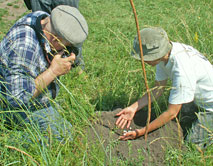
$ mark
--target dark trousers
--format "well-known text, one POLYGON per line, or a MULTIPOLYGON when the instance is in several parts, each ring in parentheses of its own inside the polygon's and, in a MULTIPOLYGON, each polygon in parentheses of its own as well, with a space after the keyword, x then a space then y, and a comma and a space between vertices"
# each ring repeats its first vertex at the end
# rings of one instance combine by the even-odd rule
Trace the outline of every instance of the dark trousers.
MULTIPOLYGON (((50 107, 45 108, 31 112, 27 112, 23 111, 23 112, 12 111, 10 112, 6 112, 4 116, 6 120, 5 125, 11 129, 16 129, 21 130, 27 128, 25 127, 29 127, 32 129, 41 133, 46 138, 48 138, 51 132, 52 137, 58 139, 59 141, 63 141, 65 137, 66 139, 67 137, 70 141, 72 140, 71 133, 72 126, 70 122, 69 122, 60 115, 58 111, 54 108, 50 106, 50 107)), ((28 137, 27 134, 26 132, 26 137, 28 137)), ((61 107, 57 108, 57 109, 61 109, 59 108, 61 107)), ((40 139, 42 138, 37 138, 40 139)))
POLYGON ((24 0, 25 3, 28 9, 34 11, 32 12, 37 11, 44 11, 50 14, 52 10, 53 9, 58 6, 61 5, 67 5, 78 8, 79 4, 79 0, 24 0))
POLYGON ((183 105, 179 114, 179 118, 180 124, 183 130, 184 137, 186 141, 191 142, 196 144, 202 148, 204 148, 213 143, 213 112, 202 109, 198 107, 192 102, 192 103, 183 104, 183 105))
POLYGON ((193 102, 189 103, 183 104, 181 110, 178 115, 179 121, 183 131, 183 135, 185 139, 186 137, 188 132, 191 128, 194 121, 195 122, 197 119, 197 115, 195 115, 199 112, 199 108, 193 103, 195 102, 193 102))

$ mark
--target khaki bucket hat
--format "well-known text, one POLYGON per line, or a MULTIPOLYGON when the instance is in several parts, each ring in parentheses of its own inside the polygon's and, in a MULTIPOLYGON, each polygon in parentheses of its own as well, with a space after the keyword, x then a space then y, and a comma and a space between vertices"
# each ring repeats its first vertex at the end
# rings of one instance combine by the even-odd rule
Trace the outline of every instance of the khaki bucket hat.
MULTIPOLYGON (((169 40, 166 32, 162 28, 158 27, 153 27, 151 28, 145 28, 140 31, 141 40, 142 44, 143 53, 144 61, 153 61, 163 57, 164 56, 171 50, 172 46, 172 45, 169 40)), ((139 60, 141 59, 140 55, 140 51, 138 37, 136 34, 136 36, 133 43, 133 50, 131 53, 131 54, 134 58, 139 60)))

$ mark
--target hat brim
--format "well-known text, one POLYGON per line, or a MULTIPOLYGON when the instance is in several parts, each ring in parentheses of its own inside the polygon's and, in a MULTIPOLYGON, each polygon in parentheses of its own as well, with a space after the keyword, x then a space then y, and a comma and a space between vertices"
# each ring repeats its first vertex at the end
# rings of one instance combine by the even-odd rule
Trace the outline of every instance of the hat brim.
MULTIPOLYGON (((172 48, 172 43, 170 42, 168 46, 164 46, 166 47, 161 49, 163 51, 156 53, 152 53, 146 52, 146 54, 143 50, 143 57, 144 61, 154 61, 159 59, 166 55, 172 48)), ((140 49, 138 49, 139 47, 138 45, 137 49, 135 46, 131 52, 132 57, 137 60, 141 60, 140 49)))

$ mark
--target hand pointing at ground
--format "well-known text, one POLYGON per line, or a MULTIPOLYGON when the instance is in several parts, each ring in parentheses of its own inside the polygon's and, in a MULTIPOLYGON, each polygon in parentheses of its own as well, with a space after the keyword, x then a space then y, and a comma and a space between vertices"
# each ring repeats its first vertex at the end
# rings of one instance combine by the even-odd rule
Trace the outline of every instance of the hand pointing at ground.
POLYGON ((130 131, 128 132, 118 138, 121 140, 129 140, 137 138, 137 136, 136 131, 130 131))
POLYGON ((123 129, 127 124, 127 128, 129 128, 132 120, 135 114, 135 110, 134 110, 130 107, 128 107, 122 110, 122 111, 115 115, 118 116, 119 116, 119 117, 116 122, 116 126, 118 126, 118 127, 123 129))

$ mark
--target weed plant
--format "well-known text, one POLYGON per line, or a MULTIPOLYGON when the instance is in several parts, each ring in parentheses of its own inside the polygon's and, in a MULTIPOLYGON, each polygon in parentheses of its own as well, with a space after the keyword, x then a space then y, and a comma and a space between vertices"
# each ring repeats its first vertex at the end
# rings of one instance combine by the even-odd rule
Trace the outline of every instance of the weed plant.
MULTIPOLYGON (((55 102, 59 103, 63 107, 60 112, 73 126, 73 142, 67 141, 63 144, 53 139, 51 143, 47 145, 41 133, 34 126, 27 126, 24 131, 8 130, 0 123, 0 165, 39 165, 78 165, 138 165, 131 160, 117 162, 119 160, 111 156, 110 149, 114 147, 115 142, 113 142, 108 149, 104 148, 101 141, 97 145, 88 146, 88 136, 84 132, 88 126, 92 127, 91 122, 96 111, 108 111, 117 108, 123 108, 134 102, 146 92, 140 61, 135 60, 130 56, 133 40, 136 34, 136 28, 132 9, 129 0, 80 0, 79 9, 85 17, 89 26, 89 35, 83 46, 83 54, 86 67, 83 73, 79 74, 80 69, 76 68, 66 75, 61 77, 59 83, 61 87, 60 92, 55 102), (23 132, 27 133, 33 142, 29 143, 23 136, 23 132), (41 143, 36 139, 40 136, 41 143)), ((177 41, 194 46, 208 58, 213 64, 213 40, 212 36, 213 14, 212 10, 213 0, 181 0, 177 1, 171 0, 157 0, 153 1, 147 0, 133 0, 137 11, 140 29, 151 26, 160 26, 166 30, 171 41, 177 41)), ((212 157, 213 151, 213 146, 209 147, 205 152, 199 152, 193 145, 189 145, 184 151, 170 148, 166 152, 165 165, 212 165, 213 161, 212 157)), ((153 104, 153 110, 157 115, 165 109, 168 103, 167 100, 170 88, 171 88, 169 83, 166 92, 161 99, 153 104)), ((12 25, 10 20, 4 20, 2 17, 7 14, 7 9, 0 9, 0 38, 1 40, 12 25)), ((148 83, 151 88, 154 85, 155 69, 146 65, 148 83)), ((137 157, 142 161, 144 160, 143 156, 137 157)))

